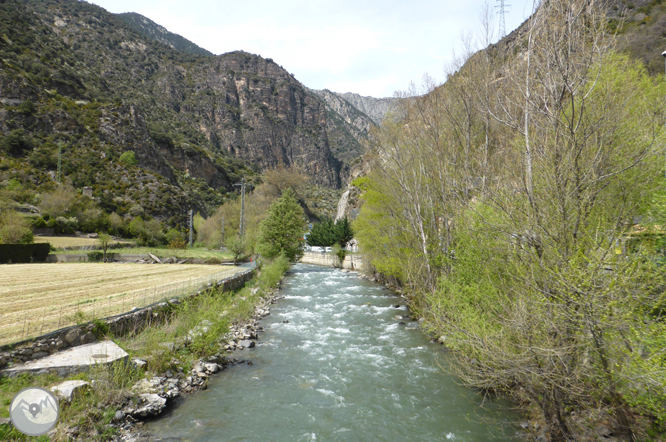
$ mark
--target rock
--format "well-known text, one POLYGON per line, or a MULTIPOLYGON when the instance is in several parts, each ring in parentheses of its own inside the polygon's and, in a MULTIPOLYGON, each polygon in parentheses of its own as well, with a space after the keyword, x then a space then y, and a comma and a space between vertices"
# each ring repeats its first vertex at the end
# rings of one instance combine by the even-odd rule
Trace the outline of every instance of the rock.
POLYGON ((147 362, 144 360, 137 358, 133 358, 131 361, 132 364, 137 368, 143 370, 145 370, 147 366, 147 362))
POLYGON ((79 337, 81 332, 80 329, 76 328, 71 330, 66 334, 64 339, 67 344, 72 345, 79 337))
POLYGON ((403 316, 399 315, 395 315, 394 318, 394 319, 401 320, 403 319, 403 316))
POLYGON ((11 424, 11 420, 8 418, 0 418, 0 425, 9 425, 11 424))
POLYGON ((207 378, 208 376, 209 375, 202 371, 200 371, 196 373, 197 376, 201 378, 207 378))
POLYGON ((40 351, 32 354, 31 359, 37 359, 45 357, 49 355, 49 353, 44 351, 40 351))
POLYGON ((439 337, 437 341, 442 344, 444 344, 446 341, 447 337, 443 335, 439 337))
POLYGON ((71 402, 73 395, 78 391, 88 388, 90 384, 88 382, 81 380, 72 380, 70 381, 66 381, 51 388, 50 390, 55 393, 55 394, 64 398, 67 402, 71 402))
POLYGON ((114 422, 118 422, 122 421, 125 417, 125 413, 121 410, 117 410, 112 420, 114 422))
POLYGON ((608 426, 604 424, 600 424, 595 427, 595 431, 598 435, 606 438, 612 436, 612 432, 608 426))
POLYGON ((158 263, 162 263, 162 262, 159 258, 154 255, 150 253, 148 254, 150 258, 154 261, 158 263))
POLYGON ((97 338, 94 333, 90 332, 87 332, 81 339, 81 344, 86 344, 93 343, 97 341, 97 338))
POLYGON ((206 371, 206 372, 215 373, 219 370, 219 366, 215 363, 206 363, 202 365, 206 371))
POLYGON ((6 366, 7 361, 5 357, 4 356, 0 356, 0 367, 4 366, 5 364, 6 366))
POLYGON ((238 342, 238 345, 243 347, 246 348, 251 348, 255 347, 255 342, 251 340, 242 340, 238 342))
POLYGON ((399 304, 395 304, 393 307, 397 309, 401 308, 401 305, 399 304))
POLYGON ((166 399, 161 397, 156 394, 146 394, 148 393, 139 395, 140 402, 138 407, 133 409, 131 408, 127 410, 129 414, 135 417, 142 417, 155 416, 160 414, 166 406, 166 399))

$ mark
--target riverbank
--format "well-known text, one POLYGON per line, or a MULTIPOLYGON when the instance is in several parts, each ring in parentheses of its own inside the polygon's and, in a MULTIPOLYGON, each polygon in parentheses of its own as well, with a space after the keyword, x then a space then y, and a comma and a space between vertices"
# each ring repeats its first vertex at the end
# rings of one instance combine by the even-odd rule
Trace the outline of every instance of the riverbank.
POLYGON ((354 272, 300 263, 292 267, 280 290, 281 299, 271 308, 271 315, 259 321, 264 330, 255 348, 245 353, 252 363, 232 367, 210 379, 206 393, 189 397, 162 418, 146 423, 141 431, 153 439, 198 441, 241 440, 281 442, 324 440, 334 442, 357 440, 464 440, 468 442, 515 442, 516 416, 502 404, 464 387, 442 371, 442 365, 448 363, 450 355, 420 332, 417 324, 406 317, 408 311, 402 300, 391 290, 361 278, 354 272))
MULTIPOLYGON (((224 367, 241 362, 229 350, 253 345, 260 328, 256 320, 268 313, 270 304, 276 296, 276 289, 289 266, 287 261, 279 259, 262 267, 255 278, 238 291, 221 293, 213 287, 197 296, 183 301, 180 305, 174 305, 164 321, 123 337, 107 335, 100 329, 101 337, 110 338, 131 355, 132 364, 116 363, 108 367, 93 367, 90 371, 71 376, 65 379, 83 381, 87 383, 67 401, 61 401, 61 412, 58 426, 42 440, 86 440, 94 438, 98 440, 124 440, 140 426, 143 419, 161 414, 175 398, 206 388, 209 377, 224 367)), ((63 381, 54 374, 36 375, 26 374, 13 379, 0 378, 0 399, 7 403, 18 391, 29 386, 41 386, 47 388, 63 381)), ((0 440, 26 440, 6 422, 0 424, 0 440)), ((7 417, 7 410, 2 410, 0 416, 7 417)))

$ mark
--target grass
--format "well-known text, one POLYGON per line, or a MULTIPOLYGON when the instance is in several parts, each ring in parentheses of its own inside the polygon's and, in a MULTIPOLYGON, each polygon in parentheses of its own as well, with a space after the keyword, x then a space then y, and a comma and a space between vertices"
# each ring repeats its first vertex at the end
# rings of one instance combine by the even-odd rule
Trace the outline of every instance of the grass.
MULTIPOLYGON (((98 239, 92 238, 66 237, 64 236, 34 236, 34 243, 45 243, 47 242, 57 249, 67 247, 96 246, 100 245, 98 239)), ((111 244, 116 244, 120 243, 127 244, 133 244, 126 240, 112 241, 111 244)), ((81 251, 74 251, 79 253, 81 251)))
MULTIPOLYGON (((150 377, 155 373, 159 374, 169 369, 177 373, 179 367, 187 372, 197 360, 220 352, 219 339, 228 331, 231 324, 240 323, 251 318, 256 304, 269 293, 279 282, 289 266, 288 260, 279 258, 261 269, 256 277, 238 292, 220 292, 217 288, 208 290, 200 296, 191 298, 174 308, 164 324, 150 326, 138 333, 120 338, 108 336, 127 351, 131 357, 142 357, 148 362, 147 373, 139 372, 128 364, 116 363, 109 367, 93 367, 89 372, 71 376, 67 379, 97 380, 96 387, 74 397, 70 405, 61 401, 61 412, 56 440, 66 440, 65 429, 78 426, 83 438, 104 441, 112 439, 116 430, 108 426, 117 409, 121 408, 123 400, 130 397, 129 388, 144 376, 150 377), (193 330, 200 331, 186 345, 171 347, 159 345, 168 342, 178 342, 193 330), (208 326, 205 330, 201 328, 202 323, 208 326)), ((40 386, 47 388, 63 381, 54 375, 36 375, 26 374, 13 379, 0 378, 0 417, 8 417, 8 407, 14 395, 24 388, 31 386, 40 386)), ((0 440, 25 440, 29 439, 7 425, 0 425, 0 440)), ((39 440, 48 441, 47 437, 42 436, 39 440)))
POLYGON ((213 281, 217 281, 243 270, 237 267, 202 265, 151 265, 129 264, 60 263, 56 264, 22 264, 1 266, 0 283, 0 346, 36 336, 87 320, 111 316, 125 312, 135 307, 142 307, 164 299, 169 299, 191 293, 213 281))

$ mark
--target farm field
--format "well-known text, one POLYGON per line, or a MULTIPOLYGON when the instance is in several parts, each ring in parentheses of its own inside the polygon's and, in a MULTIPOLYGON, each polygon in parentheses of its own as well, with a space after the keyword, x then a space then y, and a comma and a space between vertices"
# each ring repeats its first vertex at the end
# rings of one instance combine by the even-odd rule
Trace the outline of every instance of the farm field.
MULTIPOLYGON (((34 243, 50 243, 54 248, 91 246, 97 246, 100 242, 94 238, 67 237, 65 236, 34 236, 34 243)), ((123 243, 132 244, 128 241, 123 241, 112 241, 111 244, 123 243)))
POLYGON ((20 264, 0 266, 0 346, 30 338, 74 324, 78 321, 111 316, 128 311, 135 307, 143 307, 162 300, 190 294, 211 282, 219 281, 245 269, 237 267, 202 265, 169 265, 63 263, 59 264, 20 264))
MULTIPOLYGON (((154 248, 148 247, 125 247, 121 248, 115 248, 107 250, 109 253, 120 254, 136 254, 147 255, 151 253, 156 256, 162 258, 170 257, 187 258, 196 258, 205 259, 216 258, 220 260, 230 260, 233 258, 232 254, 218 251, 216 250, 210 250, 202 248, 184 249, 154 248)), ((69 250, 65 251, 58 251, 57 254, 78 254, 83 253, 79 250, 69 250)))

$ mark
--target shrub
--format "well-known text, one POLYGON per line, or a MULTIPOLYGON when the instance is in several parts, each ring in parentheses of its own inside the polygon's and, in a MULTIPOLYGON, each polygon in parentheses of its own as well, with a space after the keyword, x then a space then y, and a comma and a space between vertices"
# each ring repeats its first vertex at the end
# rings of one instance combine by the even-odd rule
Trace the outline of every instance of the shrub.
POLYGON ((42 212, 48 214, 51 218, 55 218, 63 216, 72 209, 78 196, 75 190, 71 186, 61 185, 56 188, 53 192, 43 196, 41 204, 39 206, 42 212))
POLYGON ((4 210, 0 215, 0 243, 11 244, 28 244, 33 242, 33 234, 28 221, 23 216, 12 210, 4 210))
POLYGON ((126 151, 120 156, 119 161, 124 164, 128 166, 136 166, 138 163, 134 152, 132 151, 126 151))

